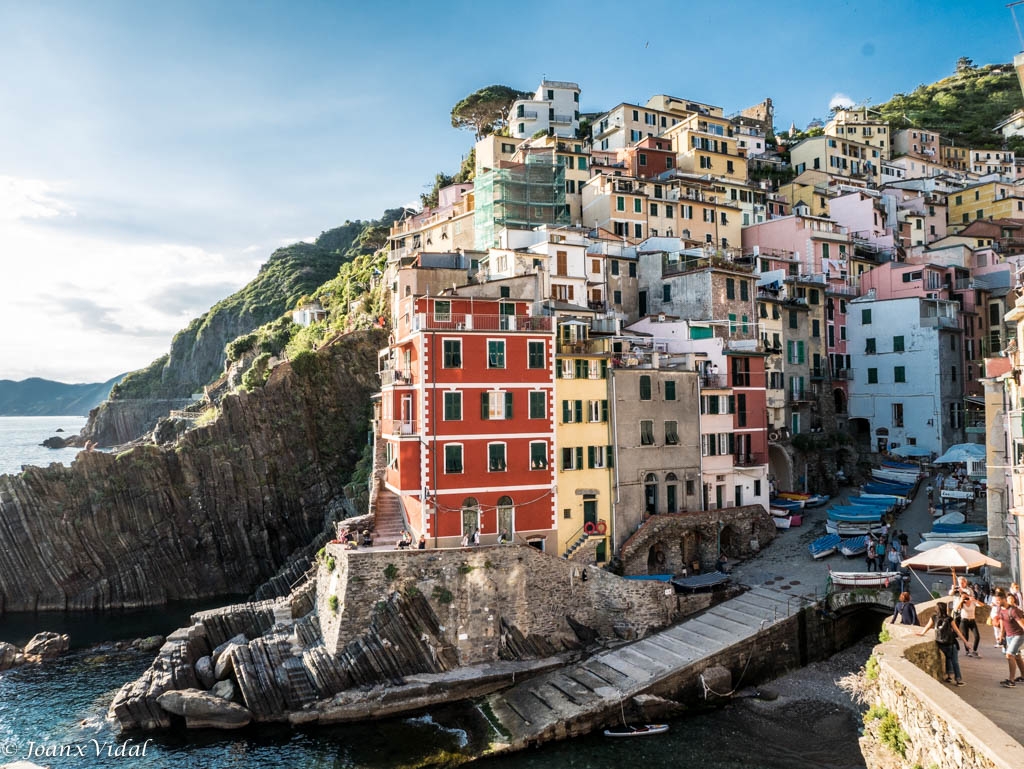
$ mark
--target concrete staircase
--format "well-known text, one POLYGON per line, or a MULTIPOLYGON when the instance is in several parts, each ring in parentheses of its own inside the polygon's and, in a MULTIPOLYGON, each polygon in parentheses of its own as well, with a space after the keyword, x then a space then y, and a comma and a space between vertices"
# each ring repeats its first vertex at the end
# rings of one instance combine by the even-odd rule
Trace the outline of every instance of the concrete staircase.
POLYGON ((502 736, 502 743, 491 746, 498 752, 575 735, 619 712, 620 704, 676 676, 733 646, 755 638, 759 633, 797 613, 813 599, 765 587, 759 587, 710 609, 701 615, 643 639, 596 655, 581 663, 528 680, 505 691, 488 696, 482 711, 493 715, 492 724, 502 736))
POLYGON ((405 527, 400 499, 392 492, 382 487, 378 494, 373 537, 375 546, 395 546, 400 539, 405 527))

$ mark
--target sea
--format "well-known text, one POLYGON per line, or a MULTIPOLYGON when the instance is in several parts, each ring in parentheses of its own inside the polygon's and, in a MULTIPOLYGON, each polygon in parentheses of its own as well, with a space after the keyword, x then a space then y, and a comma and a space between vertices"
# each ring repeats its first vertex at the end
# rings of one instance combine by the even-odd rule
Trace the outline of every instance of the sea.
MULTIPOLYGON (((134 769, 396 769, 437 766, 437 756, 460 754, 468 739, 449 714, 437 721, 429 714, 335 727, 300 729, 261 725, 234 732, 200 731, 118 735, 105 715, 119 686, 139 676, 150 664, 154 655, 115 649, 113 642, 169 632, 186 623, 190 613, 212 606, 209 602, 176 604, 138 612, 0 614, 0 640, 22 645, 37 632, 48 629, 71 635, 71 653, 51 662, 0 672, 0 765, 24 759, 51 769, 71 767, 130 767, 134 769)), ((672 720, 667 734, 617 741, 596 735, 548 745, 538 749, 475 762, 480 769, 620 769, 624 766, 717 769, 864 769, 857 742, 859 722, 854 712, 827 706, 808 697, 756 708, 751 700, 738 700, 719 709, 672 720)), ((49 435, 77 433, 85 417, 0 417, 0 474, 20 471, 22 465, 72 461, 76 450, 50 450, 37 445, 49 435)))

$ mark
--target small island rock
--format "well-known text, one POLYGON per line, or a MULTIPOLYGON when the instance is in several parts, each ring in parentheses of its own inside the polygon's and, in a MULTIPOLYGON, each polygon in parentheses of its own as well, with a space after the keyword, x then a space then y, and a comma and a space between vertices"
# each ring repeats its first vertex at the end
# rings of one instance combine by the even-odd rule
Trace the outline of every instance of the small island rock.
POLYGON ((50 631, 45 631, 35 635, 23 649, 25 656, 42 660, 56 658, 69 650, 69 636, 65 634, 60 634, 50 631))
POLYGON ((48 448, 55 449, 61 449, 66 447, 66 443, 65 439, 59 436, 54 436, 44 440, 41 445, 48 448))
POLYGON ((20 649, 12 644, 5 642, 0 642, 0 671, 6 670, 14 666, 17 658, 20 653, 20 649))

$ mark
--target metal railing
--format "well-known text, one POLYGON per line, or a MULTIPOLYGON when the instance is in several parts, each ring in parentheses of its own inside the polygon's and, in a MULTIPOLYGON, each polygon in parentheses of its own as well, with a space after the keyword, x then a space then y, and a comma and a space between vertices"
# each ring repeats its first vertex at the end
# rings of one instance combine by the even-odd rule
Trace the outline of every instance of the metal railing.
POLYGON ((546 316, 502 315, 461 314, 449 313, 444 315, 424 313, 417 313, 413 319, 413 330, 473 330, 496 331, 550 331, 552 327, 552 317, 546 316))
POLYGON ((728 389, 727 378, 725 375, 701 375, 700 380, 702 390, 703 389, 728 389))
POLYGON ((733 460, 734 466, 743 467, 749 467, 767 464, 767 459, 764 454, 758 453, 747 453, 734 455, 733 460))
POLYGON ((392 431, 393 435, 414 435, 416 432, 415 424, 413 421, 403 420, 393 422, 392 431))
POLYGON ((398 384, 410 384, 412 380, 411 373, 400 369, 384 369, 379 372, 382 386, 398 384))

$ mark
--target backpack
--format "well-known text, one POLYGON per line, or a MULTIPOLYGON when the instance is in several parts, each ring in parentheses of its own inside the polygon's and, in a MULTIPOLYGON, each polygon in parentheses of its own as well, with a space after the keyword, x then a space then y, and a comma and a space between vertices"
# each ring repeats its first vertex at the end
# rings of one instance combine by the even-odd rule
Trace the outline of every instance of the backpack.
POLYGON ((955 640, 955 636, 952 627, 952 618, 948 616, 936 617, 935 628, 935 640, 937 644, 944 645, 953 644, 955 640))

